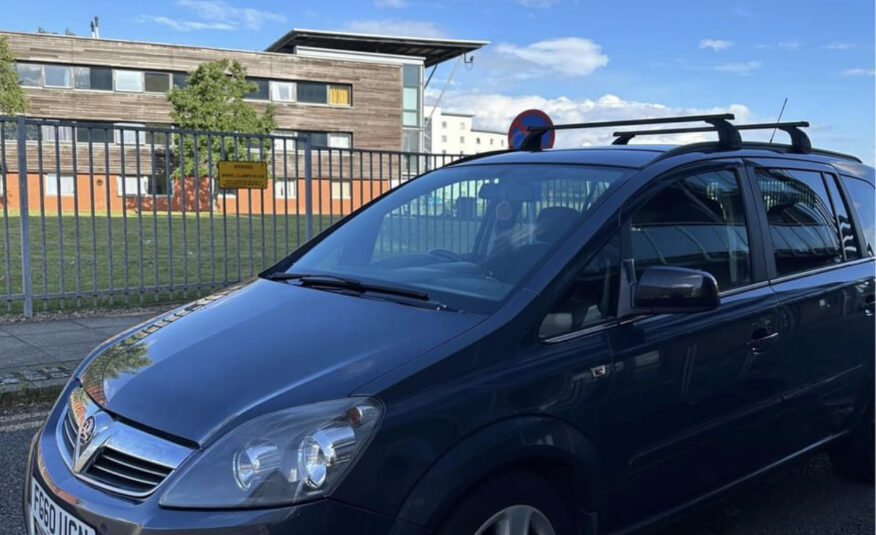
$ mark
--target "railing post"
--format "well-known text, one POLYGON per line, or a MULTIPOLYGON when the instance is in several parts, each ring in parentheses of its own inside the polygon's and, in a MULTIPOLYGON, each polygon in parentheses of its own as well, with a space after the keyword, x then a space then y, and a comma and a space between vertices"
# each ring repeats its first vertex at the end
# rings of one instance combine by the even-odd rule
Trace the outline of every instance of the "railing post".
POLYGON ((309 135, 305 135, 300 137, 298 142, 302 144, 304 148, 305 182, 305 206, 306 228, 306 240, 310 240, 313 236, 313 206, 312 161, 312 149, 311 140, 309 135))
POLYGON ((27 172, 26 122, 24 116, 18 116, 17 121, 17 147, 19 182, 19 196, 21 252, 22 286, 24 297, 24 315, 28 318, 33 317, 33 295, 30 252, 28 195, 27 172))

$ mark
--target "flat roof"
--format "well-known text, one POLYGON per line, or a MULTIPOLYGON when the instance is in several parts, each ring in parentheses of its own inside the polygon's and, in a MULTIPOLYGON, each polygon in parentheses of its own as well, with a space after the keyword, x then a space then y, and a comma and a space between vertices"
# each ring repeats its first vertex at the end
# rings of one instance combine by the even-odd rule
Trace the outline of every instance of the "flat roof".
POLYGON ((296 46, 300 46, 371 53, 377 53, 424 58, 425 67, 431 66, 475 50, 489 44, 489 41, 464 40, 420 37, 397 36, 361 33, 303 29, 294 28, 266 48, 267 52, 293 53, 296 46))

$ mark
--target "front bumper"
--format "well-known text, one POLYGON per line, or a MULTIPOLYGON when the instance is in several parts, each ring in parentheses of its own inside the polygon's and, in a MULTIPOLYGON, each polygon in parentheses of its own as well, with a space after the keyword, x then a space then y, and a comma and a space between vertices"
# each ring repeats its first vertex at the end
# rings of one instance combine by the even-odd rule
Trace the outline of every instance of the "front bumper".
POLYGON ((162 488, 144 500, 129 499, 105 492, 91 486, 75 477, 61 458, 54 435, 60 411, 54 410, 44 429, 35 438, 31 447, 25 482, 24 501, 25 526, 29 525, 31 476, 35 478, 60 506, 95 529, 99 535, 166 535, 170 534, 227 535, 259 535, 305 533, 312 535, 346 533, 409 535, 425 533, 423 529, 415 525, 331 499, 323 499, 293 506, 267 509, 241 510, 181 510, 162 508, 158 503, 162 488))

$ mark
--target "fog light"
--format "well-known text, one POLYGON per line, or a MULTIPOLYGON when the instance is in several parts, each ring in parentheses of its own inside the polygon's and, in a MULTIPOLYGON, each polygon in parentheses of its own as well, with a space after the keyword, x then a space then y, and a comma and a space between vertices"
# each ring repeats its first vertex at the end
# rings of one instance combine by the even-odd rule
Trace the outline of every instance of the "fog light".
POLYGON ((235 481, 240 488, 244 490, 250 489, 254 482, 261 481, 267 475, 279 467, 281 462, 281 456, 277 446, 270 442, 262 441, 250 442, 234 456, 234 469, 235 481))

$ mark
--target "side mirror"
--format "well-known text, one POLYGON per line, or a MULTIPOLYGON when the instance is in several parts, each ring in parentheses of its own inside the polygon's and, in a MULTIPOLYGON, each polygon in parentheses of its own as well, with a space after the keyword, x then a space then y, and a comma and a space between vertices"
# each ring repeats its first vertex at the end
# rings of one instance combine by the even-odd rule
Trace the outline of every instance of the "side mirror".
POLYGON ((702 271, 679 267, 655 266, 645 269, 640 279, 635 286, 633 309, 639 313, 687 313, 713 310, 719 306, 720 300, 717 282, 711 274, 702 271))

